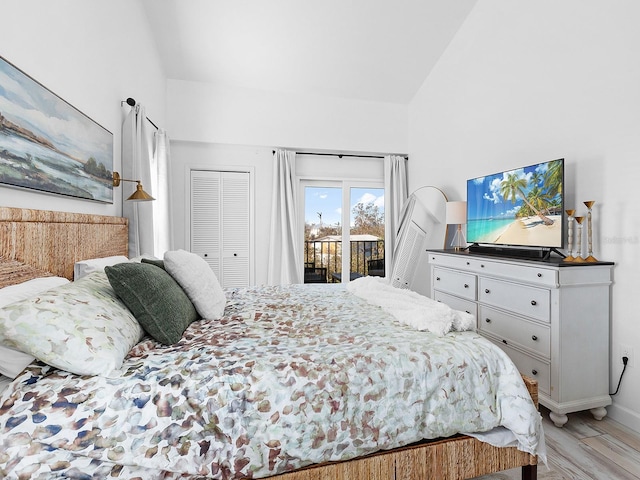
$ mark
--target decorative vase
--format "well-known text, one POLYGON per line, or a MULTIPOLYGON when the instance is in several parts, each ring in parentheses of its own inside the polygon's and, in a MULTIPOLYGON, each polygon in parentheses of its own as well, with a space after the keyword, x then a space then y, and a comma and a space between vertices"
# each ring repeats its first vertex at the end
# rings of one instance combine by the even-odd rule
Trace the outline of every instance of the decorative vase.
POLYGON ((587 225, 588 247, 588 255, 585 259, 585 261, 590 262, 595 262, 599 261, 593 256, 593 244, 592 221, 592 207, 595 201, 583 201, 588 210, 587 215, 587 225))
POLYGON ((568 226, 567 233, 567 250, 568 254, 563 261, 568 262, 574 261, 575 257, 573 255, 573 226, 575 210, 569 208, 566 212, 568 216, 567 219, 568 226))
POLYGON ((573 261, 576 262, 585 262, 585 260, 582 256, 582 231, 583 227, 582 223, 585 217, 579 216, 574 217, 577 224, 577 242, 576 253, 575 257, 573 261))

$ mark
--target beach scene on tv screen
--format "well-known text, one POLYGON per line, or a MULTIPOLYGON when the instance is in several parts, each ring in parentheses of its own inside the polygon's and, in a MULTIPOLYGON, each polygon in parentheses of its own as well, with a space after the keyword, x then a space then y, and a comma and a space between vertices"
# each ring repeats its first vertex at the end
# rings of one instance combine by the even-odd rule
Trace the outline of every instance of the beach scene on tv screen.
POLYGON ((467 184, 467 241, 472 243, 548 247, 562 247, 562 226, 563 160, 555 160, 469 180, 467 184))

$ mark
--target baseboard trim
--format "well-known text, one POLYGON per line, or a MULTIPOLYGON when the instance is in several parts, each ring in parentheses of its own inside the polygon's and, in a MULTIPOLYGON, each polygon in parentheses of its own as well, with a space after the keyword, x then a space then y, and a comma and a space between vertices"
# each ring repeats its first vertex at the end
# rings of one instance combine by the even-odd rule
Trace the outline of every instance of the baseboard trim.
POLYGON ((640 434, 640 413, 618 405, 615 402, 607 407, 608 417, 640 434))

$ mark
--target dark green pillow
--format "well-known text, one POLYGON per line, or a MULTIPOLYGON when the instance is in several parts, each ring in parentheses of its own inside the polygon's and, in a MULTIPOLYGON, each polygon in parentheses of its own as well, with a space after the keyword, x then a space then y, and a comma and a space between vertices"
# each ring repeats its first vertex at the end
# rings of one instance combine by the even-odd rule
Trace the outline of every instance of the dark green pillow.
POLYGON ((170 345, 179 341, 189 324, 200 318, 193 305, 178 283, 164 270, 149 263, 128 262, 106 267, 105 271, 111 285, 117 295, 130 310, 143 328, 150 336, 161 343, 170 345))
POLYGON ((160 259, 141 258, 141 262, 151 264, 163 269, 164 270, 166 270, 164 264, 164 260, 160 259))

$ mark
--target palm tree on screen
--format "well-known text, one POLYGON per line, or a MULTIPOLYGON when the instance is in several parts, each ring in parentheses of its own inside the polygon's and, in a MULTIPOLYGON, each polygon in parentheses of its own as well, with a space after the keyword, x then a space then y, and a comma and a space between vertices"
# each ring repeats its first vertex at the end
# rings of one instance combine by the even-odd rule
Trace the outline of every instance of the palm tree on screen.
POLYGON ((536 184, 529 192, 527 196, 529 203, 535 207, 538 211, 543 212, 549 214, 550 200, 548 193, 542 189, 536 184))
POLYGON ((527 181, 525 177, 520 177, 514 173, 509 173, 506 179, 501 182, 500 189, 501 194, 505 200, 511 200, 513 204, 516 202, 518 195, 528 207, 532 211, 543 221, 545 225, 551 225, 555 222, 546 216, 531 204, 524 192, 527 186, 527 181))
POLYGON ((562 180, 563 175, 562 168, 562 162, 557 160, 549 163, 549 167, 544 175, 544 187, 548 192, 551 197, 562 193, 563 189, 562 180))

